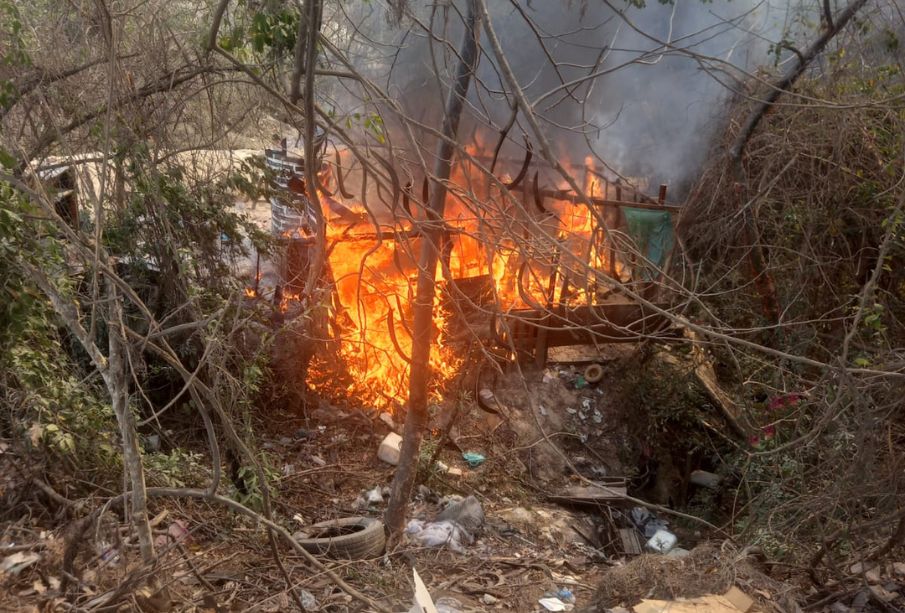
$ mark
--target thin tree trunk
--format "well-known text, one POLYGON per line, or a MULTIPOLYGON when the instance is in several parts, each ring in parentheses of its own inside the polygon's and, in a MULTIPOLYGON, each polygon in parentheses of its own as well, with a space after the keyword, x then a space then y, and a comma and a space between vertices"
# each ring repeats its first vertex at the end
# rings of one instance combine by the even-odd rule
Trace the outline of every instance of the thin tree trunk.
POLYGON ((55 311, 88 354, 103 380, 108 391, 121 434, 124 466, 131 489, 131 517, 139 537, 139 545, 143 561, 149 564, 155 557, 152 534, 148 517, 146 487, 134 416, 128 406, 128 376, 125 357, 126 346, 124 328, 122 320, 122 305, 113 280, 106 278, 106 297, 109 304, 107 318, 109 355, 105 357, 80 321, 78 310, 74 302, 61 295, 43 271, 23 262, 23 267, 50 301, 55 311))
POLYGON ((108 359, 109 367, 104 377, 121 434, 124 466, 131 488, 131 519, 137 531, 142 560, 146 563, 152 562, 155 556, 152 534, 148 516, 146 486, 134 415, 129 406, 128 383, 125 354, 127 350, 122 332, 122 304, 112 281, 107 280, 107 297, 109 304, 109 311, 107 321, 109 350, 108 359))
POLYGON ((428 386, 430 377, 429 359, 430 355, 437 265, 439 256, 438 247, 444 233, 443 220, 447 190, 455 149, 454 145, 465 100, 477 60, 478 38, 476 0, 470 0, 455 80, 447 96, 442 134, 445 138, 438 143, 437 156, 434 171, 434 187, 426 210, 427 218, 423 228, 416 293, 413 308, 412 347, 412 361, 409 386, 409 404, 405 425, 399 465, 395 474, 385 518, 391 544, 397 539, 403 529, 406 507, 410 499, 416 473, 421 440, 427 423, 428 386))

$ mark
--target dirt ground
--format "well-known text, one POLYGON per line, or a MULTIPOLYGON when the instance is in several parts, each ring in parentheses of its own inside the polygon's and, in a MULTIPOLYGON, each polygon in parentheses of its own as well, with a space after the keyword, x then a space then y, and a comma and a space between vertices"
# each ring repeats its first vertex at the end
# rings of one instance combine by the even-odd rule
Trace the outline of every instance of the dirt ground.
MULTIPOLYGON (((492 391, 492 413, 473 400, 462 404, 458 420, 449 428, 449 406, 439 401, 433 412, 432 432, 423 447, 421 480, 409 517, 432 520, 448 496, 474 496, 481 503, 486 520, 475 541, 456 550, 422 547, 408 539, 384 555, 372 559, 323 561, 349 584, 392 611, 407 611, 413 598, 412 568, 417 570, 441 611, 544 611, 540 598, 572 595, 575 611, 604 612, 634 605, 644 598, 698 597, 739 586, 767 611, 795 611, 794 588, 766 576, 754 555, 702 531, 687 531, 676 525, 681 556, 627 555, 613 529, 625 526, 631 503, 557 505, 548 498, 578 483, 570 464, 586 479, 610 479, 631 474, 620 388, 620 365, 632 355, 632 347, 620 347, 603 358, 605 377, 594 385, 583 380, 583 365, 553 365, 544 370, 483 376, 475 387, 492 391), (463 460, 463 452, 480 452, 487 460, 474 468, 463 460), (433 454, 450 472, 429 464, 433 454)), ((89 532, 64 518, 84 514, 67 500, 36 489, 35 495, 48 511, 3 524, 0 534, 0 560, 18 551, 23 567, 3 570, 0 611, 130 610, 153 611, 280 611, 296 609, 288 584, 312 611, 369 611, 282 542, 278 546, 285 574, 275 564, 265 531, 252 521, 202 501, 152 499, 159 559, 150 576, 159 592, 141 587, 137 547, 120 510, 112 510, 89 532)), ((398 425, 367 408, 323 402, 295 414, 278 407, 258 416, 259 446, 274 477, 274 519, 292 533, 322 520, 359 515, 382 518, 387 499, 361 506, 359 498, 365 491, 389 486, 395 468, 376 458, 379 442, 398 425)), ((8 487, 13 485, 15 468, 2 453, 8 487)))
MULTIPOLYGON (((530 376, 526 387, 516 375, 489 381, 501 410, 496 414, 481 410, 475 402, 464 408, 437 459, 461 471, 461 476, 434 469, 428 472, 411 511, 411 517, 430 519, 438 512, 440 499, 449 495, 474 495, 482 504, 487 522, 475 541, 460 554, 446 549, 420 548, 408 542, 380 559, 333 562, 331 566, 352 585, 395 610, 405 610, 412 597, 410 566, 416 569, 436 599, 455 600, 460 611, 502 610, 523 611, 542 610, 537 599, 568 589, 579 607, 590 603, 602 574, 615 560, 599 547, 600 511, 594 508, 566 508, 547 501, 547 496, 570 484, 564 460, 545 442, 545 435, 568 451, 569 459, 592 476, 619 474, 618 454, 601 442, 608 434, 606 383, 575 389, 576 369, 554 367, 530 376), (480 452, 487 460, 473 469, 462 458, 462 451, 480 452)), ((362 491, 389 485, 395 468, 377 459, 376 449, 391 427, 365 410, 322 404, 304 414, 290 414, 278 409, 259 418, 264 433, 259 443, 276 475, 275 517, 291 531, 325 519, 364 514, 381 518, 386 500, 365 510, 354 507, 362 491)), ((151 504, 154 515, 165 513, 154 528, 163 554, 154 574, 160 585, 169 585, 170 610, 285 610, 289 604, 285 578, 275 568, 263 529, 249 521, 203 502, 154 499, 151 504)), ((53 525, 53 517, 29 517, 3 527, 0 545, 6 552, 25 542, 39 541, 38 559, 4 581, 3 610, 63 610, 60 582, 66 583, 64 553, 73 534, 40 528, 53 525)), ((69 567, 73 574, 62 589, 77 590, 86 609, 101 604, 115 586, 128 583, 138 555, 120 514, 109 513, 96 534, 81 535, 81 550, 69 567)), ((282 560, 294 586, 313 594, 319 611, 360 610, 327 578, 311 570, 300 557, 281 545, 282 560)), ((443 406, 435 412, 435 426, 443 426, 443 406)), ((425 456, 436 449, 436 439, 427 440, 425 456)))

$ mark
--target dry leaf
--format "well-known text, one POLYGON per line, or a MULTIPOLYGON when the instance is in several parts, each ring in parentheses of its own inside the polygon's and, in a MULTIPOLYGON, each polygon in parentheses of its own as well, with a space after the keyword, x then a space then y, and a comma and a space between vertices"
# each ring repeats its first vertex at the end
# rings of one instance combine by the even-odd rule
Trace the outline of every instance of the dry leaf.
POLYGON ((8 573, 13 575, 17 574, 40 559, 40 555, 33 552, 18 552, 6 557, 0 565, 0 572, 8 573))

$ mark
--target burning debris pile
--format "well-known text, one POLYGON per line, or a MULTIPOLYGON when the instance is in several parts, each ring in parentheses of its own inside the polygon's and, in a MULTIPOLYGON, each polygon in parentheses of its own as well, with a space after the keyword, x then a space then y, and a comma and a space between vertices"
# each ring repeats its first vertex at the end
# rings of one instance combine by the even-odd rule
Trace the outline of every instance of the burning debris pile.
MULTIPOLYGON (((530 144, 521 164, 507 164, 518 171, 498 177, 487 170, 496 164, 481 146, 470 145, 453 171, 449 187, 437 275, 443 291, 435 303, 431 365, 436 387, 454 376, 462 363, 463 346, 473 341, 495 346, 497 354, 545 362, 547 346, 579 343, 586 329, 603 341, 626 340, 661 329, 663 322, 614 290, 606 280, 615 279, 651 299, 655 271, 664 263, 672 244, 672 206, 666 204, 666 186, 661 186, 658 200, 643 195, 638 189, 613 181, 588 158, 583 165, 567 169, 582 181, 590 206, 560 180, 552 189, 553 171, 534 162, 530 144)), ((350 150, 336 150, 334 161, 325 161, 326 139, 318 138, 319 197, 326 226, 326 260, 321 281, 328 289, 329 333, 350 381, 342 391, 376 407, 396 410, 406 397, 412 342, 411 319, 423 214, 430 190, 429 178, 409 179, 404 186, 390 170, 397 192, 391 195, 350 150)), ((276 260, 279 283, 274 289, 274 300, 289 314, 302 313, 318 215, 306 194, 302 148, 284 147, 265 151, 271 178, 271 230, 281 245, 276 260)), ((307 382, 317 389, 336 388, 337 377, 329 376, 307 382)), ((245 293, 255 297, 261 290, 256 286, 245 293)))

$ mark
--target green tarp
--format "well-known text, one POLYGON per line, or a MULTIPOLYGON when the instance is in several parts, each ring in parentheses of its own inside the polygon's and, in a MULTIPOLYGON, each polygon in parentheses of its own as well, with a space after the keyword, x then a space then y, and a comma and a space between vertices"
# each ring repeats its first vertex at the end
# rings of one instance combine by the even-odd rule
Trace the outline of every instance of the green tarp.
MULTIPOLYGON (((628 233, 637 246, 640 252, 651 265, 661 268, 665 265, 667 258, 673 247, 675 239, 671 215, 668 211, 662 211, 625 207, 623 211, 628 233)), ((638 267, 642 269, 641 274, 646 281, 654 281, 659 273, 650 266, 646 266, 640 261, 638 267)))

